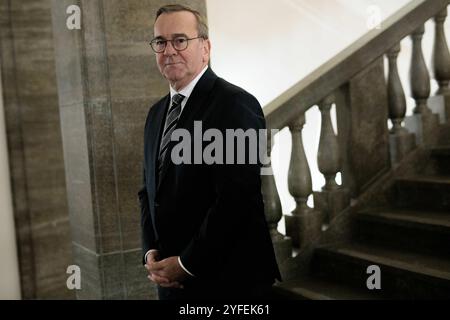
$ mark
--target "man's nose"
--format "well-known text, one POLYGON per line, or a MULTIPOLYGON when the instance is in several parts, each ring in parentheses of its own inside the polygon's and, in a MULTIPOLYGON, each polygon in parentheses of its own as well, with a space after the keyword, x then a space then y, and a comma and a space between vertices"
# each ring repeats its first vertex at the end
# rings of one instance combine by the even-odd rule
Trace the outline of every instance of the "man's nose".
POLYGON ((175 55, 177 52, 173 46, 172 42, 171 41, 167 41, 166 44, 165 50, 164 51, 164 55, 175 55))

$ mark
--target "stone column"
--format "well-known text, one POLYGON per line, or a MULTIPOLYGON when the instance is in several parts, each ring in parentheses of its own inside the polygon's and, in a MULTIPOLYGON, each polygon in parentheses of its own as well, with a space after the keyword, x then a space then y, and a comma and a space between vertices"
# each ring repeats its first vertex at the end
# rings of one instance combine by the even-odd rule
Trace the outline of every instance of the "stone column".
POLYGON ((2 243, 2 266, 0 276, 0 300, 11 299, 17 300, 21 298, 19 267, 17 252, 16 236, 12 203, 12 195, 10 185, 10 171, 8 165, 8 156, 6 138, 6 129, 4 118, 4 111, 2 94, 1 73, 0 68, 0 214, 0 243, 2 243))
POLYGON ((4 105, 10 174, 20 271, 22 299, 69 299, 75 297, 74 292, 69 290, 66 285, 68 265, 72 264, 70 229, 66 197, 65 179, 57 94, 50 0, 1 0, 0 5, 0 64, 2 76, 4 105))
MULTIPOLYGON (((147 113, 151 105, 168 92, 168 85, 160 75, 149 42, 153 35, 153 24, 155 12, 163 2, 150 0, 105 1, 95 0, 52 0, 52 9, 59 97, 69 210, 75 260, 81 269, 81 290, 77 292, 77 297, 83 299, 116 299, 155 298, 155 290, 148 280, 141 261, 140 216, 137 194, 142 179, 143 141, 143 130, 147 113), (75 4, 81 8, 81 29, 69 30, 66 26, 66 8, 75 4)), ((205 1, 189 1, 189 5, 205 13, 205 1)))

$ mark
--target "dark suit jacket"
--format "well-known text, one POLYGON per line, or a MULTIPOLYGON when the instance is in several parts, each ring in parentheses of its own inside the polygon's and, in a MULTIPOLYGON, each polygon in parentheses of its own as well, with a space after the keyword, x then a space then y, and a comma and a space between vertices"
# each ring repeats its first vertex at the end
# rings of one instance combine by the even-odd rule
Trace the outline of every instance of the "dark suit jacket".
MULTIPOLYGON (((144 255, 149 249, 158 249, 163 258, 174 256, 180 256, 182 263, 196 277, 188 279, 187 284, 194 286, 202 286, 208 290, 212 287, 235 287, 274 283, 275 277, 281 280, 265 218, 263 201, 261 191, 260 164, 209 165, 205 164, 185 164, 175 165, 170 158, 170 151, 177 142, 171 142, 161 176, 157 181, 156 168, 162 131, 171 95, 167 95, 151 108, 146 119, 144 142, 144 187, 138 192, 141 208, 142 246, 144 255)), ((210 128, 218 129, 225 134, 225 129, 265 129, 265 121, 261 106, 252 95, 216 76, 212 70, 208 69, 197 83, 177 123, 177 128, 187 129, 193 138, 194 121, 202 121, 203 132, 210 128)))

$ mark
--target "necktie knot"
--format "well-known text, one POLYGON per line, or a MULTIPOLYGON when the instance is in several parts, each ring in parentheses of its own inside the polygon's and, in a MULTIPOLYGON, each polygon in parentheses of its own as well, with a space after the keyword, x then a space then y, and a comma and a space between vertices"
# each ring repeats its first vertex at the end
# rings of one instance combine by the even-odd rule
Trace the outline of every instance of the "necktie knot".
POLYGON ((172 104, 173 106, 181 104, 183 100, 186 97, 180 94, 175 94, 172 98, 172 104))

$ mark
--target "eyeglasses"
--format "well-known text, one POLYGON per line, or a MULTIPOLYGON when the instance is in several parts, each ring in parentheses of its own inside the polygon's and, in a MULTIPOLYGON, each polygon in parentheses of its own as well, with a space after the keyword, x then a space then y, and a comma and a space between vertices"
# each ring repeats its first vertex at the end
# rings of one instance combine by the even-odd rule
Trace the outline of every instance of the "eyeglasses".
POLYGON ((150 42, 150 44, 152 48, 155 53, 161 53, 165 51, 168 42, 170 41, 173 47, 176 51, 181 51, 186 50, 188 46, 188 42, 191 40, 202 38, 203 40, 203 37, 188 38, 183 36, 182 36, 169 40, 159 39, 155 39, 150 42))

